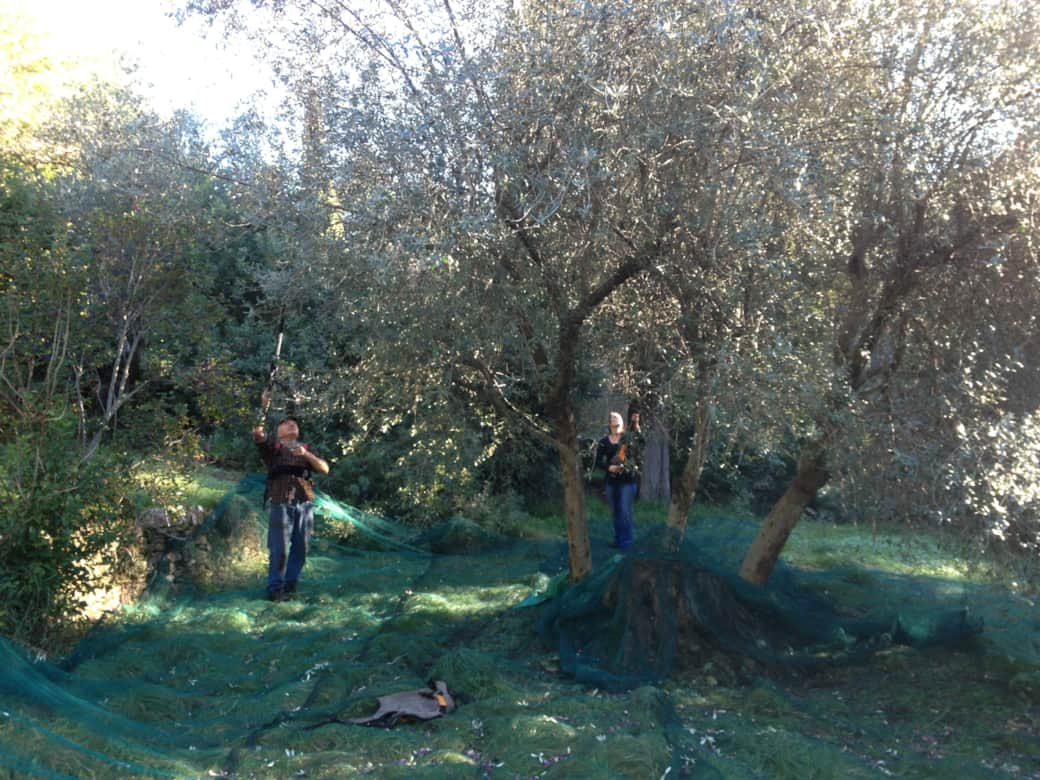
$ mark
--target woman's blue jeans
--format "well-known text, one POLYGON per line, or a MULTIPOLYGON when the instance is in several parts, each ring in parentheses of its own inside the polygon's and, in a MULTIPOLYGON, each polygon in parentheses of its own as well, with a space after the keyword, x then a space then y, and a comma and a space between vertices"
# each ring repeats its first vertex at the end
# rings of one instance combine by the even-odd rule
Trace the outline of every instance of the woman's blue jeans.
POLYGON ((295 502, 287 504, 275 504, 270 509, 267 539, 269 554, 268 592, 272 593, 282 589, 288 584, 295 585, 305 564, 310 536, 313 529, 313 507, 311 502, 295 502))
POLYGON ((634 482, 616 482, 606 481, 606 497, 612 511, 614 526, 614 544, 618 547, 623 549, 629 547, 633 542, 633 505, 638 485, 634 482))

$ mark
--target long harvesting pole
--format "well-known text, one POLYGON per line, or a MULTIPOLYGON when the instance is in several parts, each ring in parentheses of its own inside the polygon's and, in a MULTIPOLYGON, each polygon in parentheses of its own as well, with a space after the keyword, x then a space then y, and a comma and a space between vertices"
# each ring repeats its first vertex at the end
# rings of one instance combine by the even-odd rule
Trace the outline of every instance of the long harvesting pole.
POLYGON ((285 308, 283 307, 280 315, 274 352, 271 359, 267 381, 264 389, 261 394, 261 408, 256 427, 264 427, 270 405, 272 392, 277 371, 284 336, 285 316, 285 308))

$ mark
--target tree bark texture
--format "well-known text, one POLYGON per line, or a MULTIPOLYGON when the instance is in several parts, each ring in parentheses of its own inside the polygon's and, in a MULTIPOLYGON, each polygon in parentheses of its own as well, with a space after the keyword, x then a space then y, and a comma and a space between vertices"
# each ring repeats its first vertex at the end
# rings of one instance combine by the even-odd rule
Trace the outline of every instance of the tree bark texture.
POLYGON ((577 582, 584 578, 591 570, 591 552, 585 508, 584 484, 581 472, 581 464, 575 447, 570 447, 562 442, 557 443, 563 480, 565 517, 567 526, 569 575, 571 582, 577 582))
POLYGON ((653 417, 644 428, 645 443, 642 457, 640 487, 640 497, 644 499, 663 502, 668 500, 671 493, 669 443, 668 431, 661 421, 653 417))
POLYGON ((800 458, 796 475, 792 483, 768 514, 743 561, 739 575, 751 584, 764 585, 771 575, 780 554, 791 532, 799 520, 804 510, 827 481, 830 476, 825 466, 826 449, 818 442, 813 442, 804 449, 800 458))
POLYGON ((676 541, 680 543, 684 534, 690 509, 693 503, 711 442, 710 409, 708 401, 701 401, 696 412, 696 433, 678 482, 672 487, 670 503, 666 522, 668 527, 674 531, 676 541))

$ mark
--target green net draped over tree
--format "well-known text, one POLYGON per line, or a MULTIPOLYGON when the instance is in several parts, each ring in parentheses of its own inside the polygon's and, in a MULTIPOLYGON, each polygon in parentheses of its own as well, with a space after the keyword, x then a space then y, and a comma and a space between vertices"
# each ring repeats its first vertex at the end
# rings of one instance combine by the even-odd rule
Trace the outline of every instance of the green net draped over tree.
POLYGON ((867 595, 875 583, 863 581, 855 594, 855 576, 851 571, 803 572, 783 565, 777 569, 766 587, 752 586, 738 576, 734 562, 724 554, 727 545, 734 547, 733 528, 723 523, 704 522, 691 529, 677 551, 666 528, 647 534, 630 554, 613 558, 607 565, 551 602, 537 625, 544 639, 558 644, 563 669, 578 680, 618 691, 663 679, 678 667, 700 668, 717 650, 770 667, 809 667, 860 662, 894 644, 917 646, 955 643, 982 632, 983 625, 954 594, 941 599, 923 583, 915 584, 917 604, 910 593, 904 606, 886 602, 897 593, 867 595))

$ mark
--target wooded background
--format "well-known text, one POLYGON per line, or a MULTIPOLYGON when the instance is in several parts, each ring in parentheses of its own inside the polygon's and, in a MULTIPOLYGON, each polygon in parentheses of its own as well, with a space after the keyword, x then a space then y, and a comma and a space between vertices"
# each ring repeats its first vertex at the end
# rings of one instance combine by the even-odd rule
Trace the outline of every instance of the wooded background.
POLYGON ((188 111, 161 117, 136 92, 132 72, 121 83, 80 79, 15 16, 0 23, 4 72, 0 129, 0 624, 8 635, 26 634, 26 614, 58 619, 77 609, 73 593, 90 583, 91 556, 118 557, 144 504, 171 498, 141 476, 157 463, 171 471, 205 459, 234 469, 255 468, 248 438, 282 318, 286 335, 275 390, 275 412, 294 403, 309 439, 334 465, 322 487, 343 500, 418 523, 501 504, 559 507, 567 519, 572 579, 589 572, 585 471, 588 442, 603 434, 607 409, 638 403, 656 456, 643 496, 670 502, 668 524, 681 533, 694 500, 736 502, 767 518, 743 568, 746 578, 762 582, 805 509, 839 520, 954 528, 982 549, 1034 556, 1040 541, 1040 451, 1037 239, 1040 235, 1040 18, 1031 4, 953 0, 772 0, 749 2, 482 0, 347 2, 196 0, 181 10, 210 18, 216 35, 266 54, 288 97, 276 122, 249 110, 216 134, 188 111))

